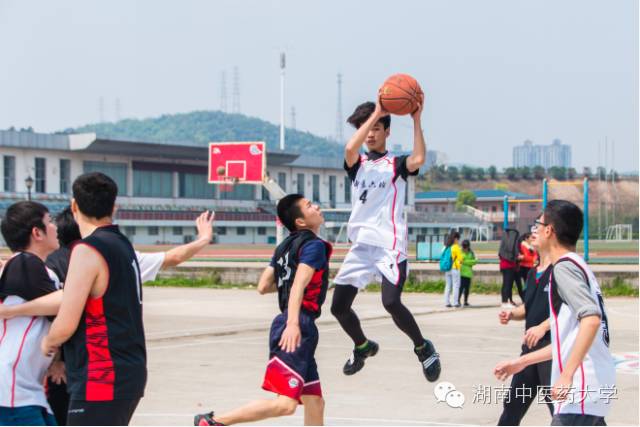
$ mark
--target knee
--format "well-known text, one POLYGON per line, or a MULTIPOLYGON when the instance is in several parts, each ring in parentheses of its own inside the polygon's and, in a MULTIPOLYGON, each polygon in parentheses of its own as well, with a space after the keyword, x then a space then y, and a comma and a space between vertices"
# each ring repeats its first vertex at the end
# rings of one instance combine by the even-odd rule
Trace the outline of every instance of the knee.
POLYGON ((294 414, 298 404, 296 400, 289 398, 281 397, 276 401, 277 416, 286 416, 294 414))
POLYGON ((383 298, 383 305, 386 311, 392 314, 396 311, 398 310, 401 305, 400 298, 396 296, 388 298, 383 298))
POLYGON ((338 318, 345 315, 348 311, 348 309, 334 300, 332 303, 330 310, 333 316, 337 318, 338 318))
POLYGON ((302 399, 306 409, 315 413, 321 413, 324 411, 325 403, 324 399, 320 396, 306 396, 302 399))

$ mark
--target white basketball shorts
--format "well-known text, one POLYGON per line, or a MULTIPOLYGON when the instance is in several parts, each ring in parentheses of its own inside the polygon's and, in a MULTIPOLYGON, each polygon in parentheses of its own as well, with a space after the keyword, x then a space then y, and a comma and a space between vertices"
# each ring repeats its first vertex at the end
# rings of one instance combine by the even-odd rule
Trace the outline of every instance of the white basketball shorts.
MULTIPOLYGON (((400 281, 401 273, 399 264, 407 259, 406 255, 397 250, 391 250, 366 244, 355 243, 351 247, 344 260, 343 263, 333 281, 336 286, 343 285, 351 285, 361 289, 365 288, 369 283, 376 282, 381 283, 383 276, 392 283, 396 284, 400 281)), ((408 264, 404 276, 407 277, 408 271, 408 264)))

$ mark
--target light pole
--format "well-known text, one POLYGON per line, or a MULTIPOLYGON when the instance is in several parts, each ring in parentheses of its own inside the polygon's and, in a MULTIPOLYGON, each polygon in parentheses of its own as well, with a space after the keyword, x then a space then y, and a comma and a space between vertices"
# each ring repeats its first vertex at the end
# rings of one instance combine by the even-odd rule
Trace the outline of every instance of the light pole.
POLYGON ((33 178, 29 175, 25 180, 25 184, 27 188, 28 194, 28 201, 31 201, 31 189, 33 186, 34 182, 33 178))
POLYGON ((281 51, 280 58, 280 67, 281 71, 280 76, 281 89, 280 98, 280 149, 282 152, 285 148, 285 125, 284 121, 285 97, 285 70, 286 64, 285 53, 281 51))

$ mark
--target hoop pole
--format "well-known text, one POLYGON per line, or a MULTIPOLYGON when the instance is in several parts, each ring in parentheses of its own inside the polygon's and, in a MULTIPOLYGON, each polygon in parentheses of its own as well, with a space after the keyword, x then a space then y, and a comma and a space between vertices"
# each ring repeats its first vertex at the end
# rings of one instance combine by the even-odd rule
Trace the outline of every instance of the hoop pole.
POLYGON ((548 198, 548 182, 546 178, 543 179, 542 198, 542 207, 543 211, 546 207, 548 198))
POLYGON ((504 230, 505 232, 508 227, 508 214, 509 204, 509 200, 507 195, 505 195, 503 199, 504 220, 503 223, 503 232, 504 230))
POLYGON ((588 193, 589 189, 588 182, 588 178, 585 176, 583 184, 583 190, 584 194, 583 199, 584 199, 583 214, 583 230, 584 252, 584 258, 587 263, 589 260, 589 210, 588 212, 589 204, 589 200, 588 193))

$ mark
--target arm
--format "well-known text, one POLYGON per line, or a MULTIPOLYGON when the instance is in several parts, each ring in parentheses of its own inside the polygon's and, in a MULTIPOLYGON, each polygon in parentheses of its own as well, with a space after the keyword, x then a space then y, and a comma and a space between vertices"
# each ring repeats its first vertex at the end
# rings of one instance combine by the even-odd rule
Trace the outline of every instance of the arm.
POLYGON ((552 399, 561 401, 565 400, 573 381, 573 377, 576 371, 583 361, 596 336, 601 323, 600 317, 596 315, 584 316, 580 321, 578 333, 573 347, 564 365, 564 368, 559 378, 551 390, 552 399))
POLYGON ((548 318, 546 320, 535 326, 530 328, 526 331, 523 339, 523 343, 527 345, 529 348, 533 348, 539 341, 550 329, 550 323, 548 318))
POLYGON ((57 315, 59 309, 62 301, 63 294, 63 290, 56 291, 41 297, 21 304, 10 306, 0 304, 0 319, 6 318, 7 319, 19 316, 53 316, 57 315))
POLYGON ((418 109, 412 114, 414 125, 414 144, 412 154, 408 157, 406 162, 407 170, 411 173, 416 171, 424 164, 426 157, 426 146, 421 123, 421 116, 423 109, 423 101, 418 105, 418 109))
POLYGON ((74 249, 71 256, 68 273, 60 309, 56 318, 52 324, 48 334, 42 341, 42 350, 45 355, 50 355, 61 345, 71 337, 77 328, 88 299, 101 270, 106 270, 107 266, 103 258, 86 244, 79 244, 74 249))
POLYGON ((359 151, 367 136, 372 127, 384 116, 388 115, 388 113, 382 109, 379 100, 378 100, 374 111, 364 124, 360 126, 348 142, 345 148, 345 160, 348 167, 353 166, 358 161, 360 156, 359 151))
POLYGON ((283 333, 279 344, 282 349, 287 352, 294 352, 300 344, 301 338, 301 334, 299 324, 299 315, 305 288, 310 281, 315 271, 313 267, 301 263, 298 267, 296 273, 289 298, 288 305, 287 325, 283 333))
POLYGON ((499 317, 500 323, 506 325, 511 320, 522 320, 525 318, 526 312, 524 305, 521 305, 510 311, 505 310, 499 311, 499 317))
POLYGON ((521 371, 528 366, 546 361, 552 359, 552 352, 551 345, 548 345, 534 352, 528 353, 515 359, 498 363, 494 369, 494 376, 501 381, 505 381, 508 377, 521 371))
POLYGON ((215 212, 204 211, 196 220, 196 227, 198 231, 198 238, 192 242, 174 248, 166 252, 164 260, 161 269, 165 269, 170 267, 174 267, 191 258, 197 253, 210 243, 213 233, 212 226, 215 215, 215 212))
POLYGON ((257 289, 260 294, 264 294, 274 292, 276 291, 276 286, 275 269, 269 265, 263 272, 259 280, 257 289))

